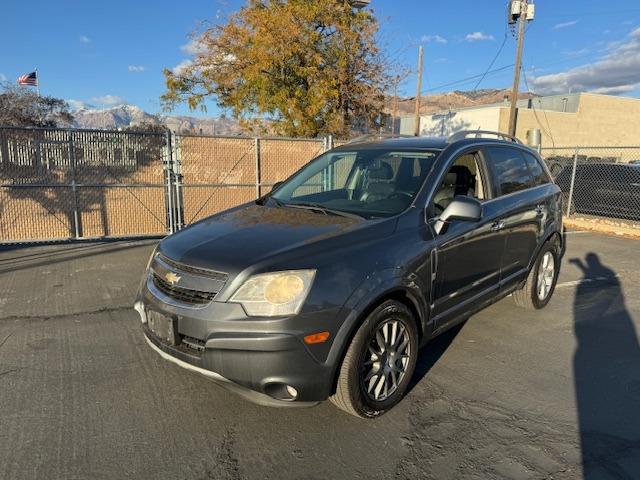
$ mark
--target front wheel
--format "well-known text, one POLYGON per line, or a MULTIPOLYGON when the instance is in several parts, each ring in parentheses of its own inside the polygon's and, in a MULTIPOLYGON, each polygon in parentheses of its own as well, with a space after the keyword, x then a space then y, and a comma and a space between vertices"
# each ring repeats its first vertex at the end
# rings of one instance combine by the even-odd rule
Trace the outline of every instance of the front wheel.
POLYGON ((560 264, 557 250, 552 242, 547 242, 542 248, 526 281, 524 286, 513 294, 514 301, 518 306, 529 309, 540 309, 546 306, 550 300, 554 292, 558 277, 560 264))
POLYGON ((370 418, 379 416, 399 402, 405 394, 415 369, 418 351, 418 337, 416 320, 409 309, 403 304, 394 300, 388 300, 379 305, 367 318, 357 331, 347 351, 339 372, 335 394, 329 400, 345 412, 363 418, 370 418))

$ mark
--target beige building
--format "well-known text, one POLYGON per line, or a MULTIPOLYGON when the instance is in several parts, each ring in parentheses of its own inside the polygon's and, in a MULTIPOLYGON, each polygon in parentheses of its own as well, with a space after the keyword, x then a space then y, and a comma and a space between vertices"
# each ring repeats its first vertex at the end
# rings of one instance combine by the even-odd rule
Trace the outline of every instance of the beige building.
MULTIPOLYGON (((541 130, 543 147, 594 146, 619 146, 640 145, 640 99, 588 93, 573 94, 541 97, 518 101, 517 137, 525 141, 527 130, 536 129, 541 130)), ((509 105, 505 103, 438 112, 421 116, 420 135, 431 136, 447 136, 459 130, 487 130, 507 132, 509 119, 509 105)), ((414 119, 410 116, 400 120, 400 134, 413 134, 414 119)))

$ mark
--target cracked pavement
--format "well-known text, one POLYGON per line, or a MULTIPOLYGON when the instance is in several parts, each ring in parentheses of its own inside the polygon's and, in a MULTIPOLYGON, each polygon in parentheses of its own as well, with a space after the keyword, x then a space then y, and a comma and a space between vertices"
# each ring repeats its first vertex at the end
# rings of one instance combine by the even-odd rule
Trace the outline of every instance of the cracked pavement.
POLYGON ((365 421, 350 417, 326 403, 310 409, 274 409, 253 405, 198 375, 164 361, 146 346, 131 304, 154 241, 59 245, 0 249, 0 479, 175 479, 331 478, 520 479, 640 479, 640 346, 637 339, 640 325, 640 279, 637 241, 588 233, 569 234, 559 286, 548 308, 538 312, 519 310, 508 297, 427 345, 421 352, 412 390, 398 406, 377 420, 365 421))

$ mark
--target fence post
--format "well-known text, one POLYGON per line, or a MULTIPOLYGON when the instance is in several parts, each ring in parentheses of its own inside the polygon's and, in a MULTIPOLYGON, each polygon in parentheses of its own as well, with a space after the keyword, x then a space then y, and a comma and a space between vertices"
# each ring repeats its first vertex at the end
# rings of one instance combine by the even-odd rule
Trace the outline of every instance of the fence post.
POLYGON ((256 137, 254 140, 255 157, 256 179, 256 194, 258 198, 261 196, 261 166, 260 143, 260 139, 256 137))
POLYGON ((574 155, 572 173, 570 184, 569 194, 567 208, 567 212, 566 214, 568 218, 571 214, 571 207, 573 195, 576 173, 578 157, 579 149, 576 147, 574 155))
POLYGON ((78 199, 76 181, 76 163, 73 144, 73 132, 70 130, 68 130, 69 136, 69 161, 72 173, 72 180, 71 184, 73 200, 73 207, 74 229, 75 238, 77 239, 82 236, 82 230, 80 224, 80 218, 78 210, 78 199))
POLYGON ((180 141, 180 137, 172 133, 173 141, 172 145, 175 150, 175 155, 173 159, 174 187, 175 193, 175 216, 176 230, 181 230, 184 225, 184 200, 182 192, 182 183, 183 179, 181 159, 180 141))
POLYGON ((173 161, 172 144, 171 133, 168 129, 165 135, 165 140, 167 152, 164 166, 166 173, 167 189, 166 193, 167 197, 167 203, 168 233, 174 233, 175 229, 173 201, 172 182, 173 161))

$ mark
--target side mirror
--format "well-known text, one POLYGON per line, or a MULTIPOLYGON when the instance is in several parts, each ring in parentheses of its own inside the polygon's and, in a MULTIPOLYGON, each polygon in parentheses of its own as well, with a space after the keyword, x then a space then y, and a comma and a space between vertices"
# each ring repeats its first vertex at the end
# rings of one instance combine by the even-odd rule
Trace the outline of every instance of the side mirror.
POLYGON ((275 183, 274 183, 272 187, 271 191, 275 191, 278 188, 283 184, 283 181, 279 181, 275 183))
POLYGON ((455 220, 470 222, 478 222, 482 217, 482 205, 477 199, 465 196, 456 196, 453 201, 449 204, 441 214, 434 226, 436 233, 440 234, 446 223, 455 220))

